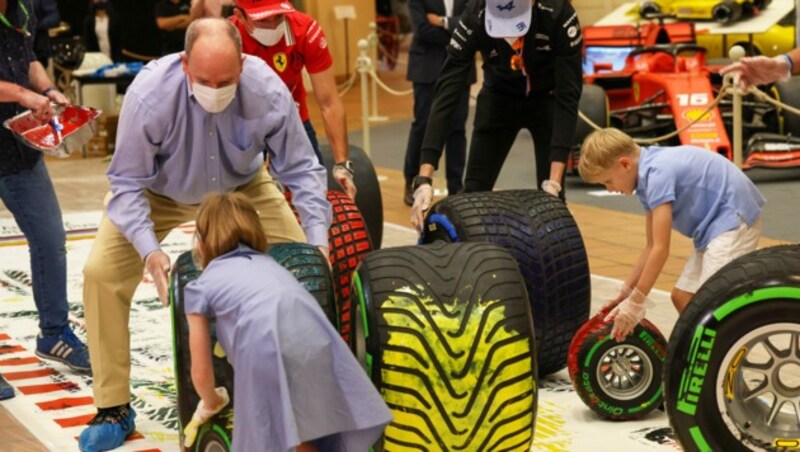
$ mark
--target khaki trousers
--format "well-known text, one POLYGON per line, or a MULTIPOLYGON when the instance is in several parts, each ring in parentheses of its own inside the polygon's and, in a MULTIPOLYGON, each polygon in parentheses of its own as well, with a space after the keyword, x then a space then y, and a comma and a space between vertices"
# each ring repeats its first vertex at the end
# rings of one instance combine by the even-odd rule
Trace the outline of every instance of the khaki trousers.
MULTIPOLYGON (((92 249, 84 268, 84 301, 89 350, 93 373, 93 388, 95 405, 100 409, 130 403, 130 344, 129 321, 132 297, 142 277, 144 263, 133 246, 108 218, 104 212, 92 249)), ((246 194, 252 200, 259 213, 264 230, 270 243, 291 242, 306 242, 305 236, 282 194, 266 171, 262 170, 252 181, 235 190, 246 194)), ((161 242, 172 229, 195 218, 197 206, 181 204, 162 196, 146 192, 157 239, 161 242)), ((110 198, 110 192, 106 197, 106 204, 110 198)))

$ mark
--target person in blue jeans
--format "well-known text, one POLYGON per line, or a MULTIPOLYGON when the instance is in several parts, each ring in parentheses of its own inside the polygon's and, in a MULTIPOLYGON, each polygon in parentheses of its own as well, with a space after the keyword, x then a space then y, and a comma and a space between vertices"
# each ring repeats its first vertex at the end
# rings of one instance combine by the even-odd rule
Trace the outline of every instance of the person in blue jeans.
MULTIPOLYGON (((65 233, 60 209, 52 183, 42 158, 42 153, 20 144, 7 129, 0 127, 0 199, 13 215, 29 244, 34 299, 39 315, 40 332, 37 337, 36 356, 62 362, 77 372, 90 374, 91 370, 87 348, 75 335, 68 323, 65 233)), ((32 33, 36 28, 36 19, 31 0, 0 0, 0 11, 5 19, 0 22, 0 53, 5 58, 0 67, 0 123, 30 108, 35 117, 44 123, 50 120, 54 113, 51 103, 68 104, 66 97, 54 88, 45 71, 34 55, 32 33)), ((14 396, 13 388, 0 376, 0 401, 14 396)))
POLYGON ((217 337, 234 369, 234 418, 233 451, 307 452, 316 451, 367 451, 381 436, 392 416, 381 396, 311 294, 287 270, 266 254, 268 242, 255 207, 244 194, 232 192, 208 194, 199 207, 196 222, 195 259, 202 271, 200 277, 186 286, 185 309, 188 327, 192 382, 201 399, 191 421, 185 429, 185 447, 191 447, 199 427, 229 403, 226 388, 216 386, 211 350, 210 320, 214 320, 217 337))

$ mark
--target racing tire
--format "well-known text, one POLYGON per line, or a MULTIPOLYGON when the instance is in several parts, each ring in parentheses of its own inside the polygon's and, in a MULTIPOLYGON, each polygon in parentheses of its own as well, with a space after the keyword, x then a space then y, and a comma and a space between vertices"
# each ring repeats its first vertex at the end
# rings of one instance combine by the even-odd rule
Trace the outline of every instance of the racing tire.
MULTIPOLYGON (((335 324, 344 340, 348 343, 352 350, 356 351, 357 339, 353 331, 354 307, 350 301, 351 289, 351 276, 364 255, 372 250, 368 227, 357 206, 344 192, 329 190, 326 196, 332 207, 332 220, 328 235, 330 260, 338 314, 335 324)), ((285 195, 290 207, 299 221, 299 217, 292 202, 291 193, 287 191, 285 195)))
POLYGON ((197 441, 196 448, 189 448, 199 452, 226 452, 231 450, 231 441, 227 433, 217 426, 215 424, 209 428, 207 428, 198 436, 203 435, 195 441, 197 441))
POLYGON ((348 196, 341 192, 330 190, 328 194, 328 199, 331 204, 333 213, 333 219, 329 232, 329 247, 331 268, 339 311, 338 318, 339 331, 341 336, 354 352, 357 348, 357 336, 354 330, 355 316, 355 306, 352 302, 351 291, 351 278, 357 267, 366 254, 373 250, 365 221, 358 208, 348 196))
POLYGON ((581 327, 571 342, 568 357, 568 372, 575 391, 589 408, 603 418, 616 421, 634 420, 642 417, 661 405, 663 399, 662 378, 667 341, 658 329, 646 319, 641 321, 624 341, 616 342, 610 335, 614 322, 604 322, 607 311, 602 311, 581 327))
MULTIPOLYGON (((200 271, 195 264, 191 252, 185 252, 178 257, 173 268, 170 281, 170 306, 173 340, 174 365, 181 436, 184 426, 188 424, 200 399, 195 391, 191 378, 191 362, 188 337, 188 326, 184 309, 184 292, 186 285, 200 276, 200 271)), ((335 318, 335 299, 329 266, 321 252, 314 246, 301 243, 272 244, 267 253, 293 274, 314 297, 332 321, 336 327, 335 318)), ((234 374, 231 366, 217 342, 214 321, 211 325, 213 350, 212 361, 217 386, 224 386, 228 391, 231 402, 216 418, 232 415, 234 395, 234 374)), ((229 429, 226 434, 231 437, 229 429)))
POLYGON ((433 206, 425 220, 420 243, 447 242, 489 242, 505 247, 517 261, 525 281, 533 316, 536 336, 539 377, 561 370, 566 364, 567 349, 574 334, 589 317, 590 303, 590 275, 585 247, 578 227, 565 204, 559 199, 539 190, 510 190, 493 192, 464 193, 447 197, 433 206))
POLYGON ((650 16, 663 14, 661 7, 656 3, 647 1, 643 2, 639 10, 639 14, 641 18, 647 19, 651 18, 650 16))
POLYGON ((765 450, 787 450, 800 446, 800 422, 795 404, 798 396, 800 375, 800 245, 783 245, 759 250, 741 257, 724 266, 700 288, 678 320, 667 347, 665 381, 666 408, 673 430, 685 451, 709 450, 732 451, 765 450))
MULTIPOLYGON (((608 98, 604 89, 600 86, 589 84, 584 84, 579 103, 579 111, 600 127, 609 127, 610 122, 608 98)), ((586 122, 583 118, 579 117, 576 124, 575 137, 575 143, 572 148, 577 150, 571 153, 572 163, 571 161, 572 174, 577 175, 577 169, 579 161, 580 149, 581 145, 588 135, 594 131, 594 128, 586 122)))
POLYGON ((712 19, 721 24, 725 25, 730 24, 738 20, 742 14, 742 8, 741 4, 731 1, 723 1, 714 6, 711 11, 712 19))
MULTIPOLYGON (((381 249, 383 233, 383 211, 381 189, 374 166, 370 158, 361 148, 350 145, 349 150, 349 157, 354 165, 354 181, 357 188, 355 203, 366 222, 371 242, 374 249, 381 249)), ((332 168, 335 163, 330 146, 321 146, 320 149, 328 176, 328 189, 343 192, 341 185, 332 177, 332 168)))
POLYGON ((439 244, 392 248, 373 252, 364 258, 356 273, 354 286, 363 315, 367 371, 395 417, 375 450, 490 450, 529 451, 532 445, 536 417, 537 390, 535 350, 532 320, 523 280, 516 262, 504 248, 486 243, 439 244))
MULTIPOLYGON (((793 77, 786 81, 773 84, 773 93, 777 100, 785 104, 796 108, 800 108, 800 77, 793 77)), ((780 108, 779 113, 780 134, 800 138, 800 116, 780 108)))

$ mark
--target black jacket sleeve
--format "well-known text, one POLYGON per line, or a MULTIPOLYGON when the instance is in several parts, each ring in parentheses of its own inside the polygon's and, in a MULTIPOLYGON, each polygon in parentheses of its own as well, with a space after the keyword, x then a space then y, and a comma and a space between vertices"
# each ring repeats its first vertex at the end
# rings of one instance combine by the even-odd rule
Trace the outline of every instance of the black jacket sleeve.
POLYGON ((435 26, 429 23, 427 19, 427 12, 424 0, 410 0, 408 5, 413 31, 416 38, 420 40, 441 46, 446 46, 450 39, 450 32, 441 27, 435 26))
POLYGON ((578 107, 583 85, 581 58, 582 37, 581 30, 577 15, 570 2, 564 2, 561 12, 556 18, 554 42, 554 50, 556 55, 555 68, 555 102, 550 161, 566 162, 571 148, 574 143, 574 137, 578 107))
POLYGON ((471 2, 467 10, 463 14, 447 49, 447 56, 435 86, 432 106, 421 150, 420 164, 432 164, 436 169, 449 133, 449 128, 462 91, 469 82, 470 76, 473 72, 475 67, 474 56, 479 47, 479 37, 483 31, 482 12, 481 2, 471 2))

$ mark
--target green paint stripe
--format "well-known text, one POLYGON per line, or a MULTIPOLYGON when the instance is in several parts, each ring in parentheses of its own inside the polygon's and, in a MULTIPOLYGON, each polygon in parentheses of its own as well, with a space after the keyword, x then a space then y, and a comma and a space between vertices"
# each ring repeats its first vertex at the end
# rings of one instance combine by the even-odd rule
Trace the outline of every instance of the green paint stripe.
POLYGON ((705 439, 699 427, 696 426, 689 429, 691 436, 698 448, 702 452, 712 452, 711 448, 705 439))
POLYGON ((663 386, 659 386, 659 388, 655 395, 649 400, 645 403, 637 407, 628 410, 627 412, 632 414, 640 411, 651 406, 659 400, 662 396, 663 386))
POLYGON ((754 303, 765 300, 778 298, 783 299, 789 299, 800 300, 800 288, 784 286, 785 287, 774 287, 755 290, 751 293, 747 293, 735 298, 731 299, 715 310, 713 315, 716 320, 720 321, 737 310, 754 303))
POLYGON ((611 338, 610 334, 603 339, 597 342, 590 350, 585 359, 584 364, 585 367, 589 367, 590 363, 590 361, 592 357, 600 346, 606 342, 611 339, 611 338))
MULTIPOLYGON (((360 279, 360 275, 358 271, 355 271, 353 278, 353 283, 355 286, 358 303, 360 307, 361 317, 364 333, 364 342, 366 343, 369 336, 369 330, 367 318, 367 311, 365 303, 365 298, 363 294, 362 284, 360 279)), ((373 373, 373 356, 367 351, 365 345, 365 363, 368 376, 372 379, 373 373)), ((351 334, 356 334, 356 332, 352 330, 351 334)))

